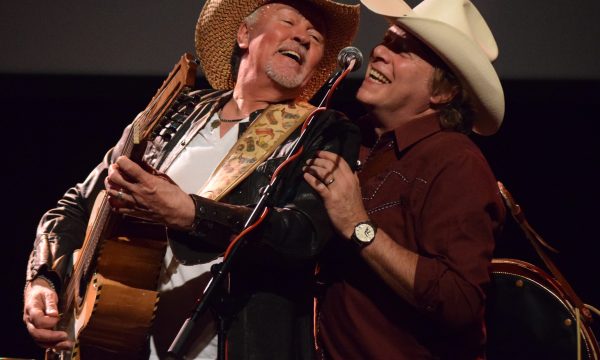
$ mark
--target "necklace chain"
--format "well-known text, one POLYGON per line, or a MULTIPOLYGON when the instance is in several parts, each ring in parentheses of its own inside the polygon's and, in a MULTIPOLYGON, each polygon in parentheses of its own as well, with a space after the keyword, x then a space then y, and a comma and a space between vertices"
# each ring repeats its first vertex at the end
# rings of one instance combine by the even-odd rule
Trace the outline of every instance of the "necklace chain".
POLYGON ((218 122, 219 121, 225 123, 232 123, 239 122, 245 119, 247 117, 244 117, 236 119, 223 119, 221 113, 223 109, 221 108, 217 113, 218 122))
POLYGON ((222 119, 221 116, 221 109, 216 113, 217 117, 218 118, 211 122, 211 128, 214 129, 220 126, 221 123, 237 123, 247 118, 247 117, 236 119, 222 119))
POLYGON ((224 119, 218 118, 217 121, 224 123, 232 123, 239 122, 245 119, 246 118, 234 119, 224 119))

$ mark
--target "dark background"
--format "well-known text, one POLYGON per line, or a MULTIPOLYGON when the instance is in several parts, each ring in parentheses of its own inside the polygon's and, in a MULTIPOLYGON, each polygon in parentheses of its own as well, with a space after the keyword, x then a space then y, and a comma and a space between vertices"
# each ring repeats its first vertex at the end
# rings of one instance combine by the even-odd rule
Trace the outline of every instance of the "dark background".
MULTIPOLYGON (((132 1, 110 0, 56 0, 50 1, 28 0, 2 0, 0 7, 0 73, 12 73, 110 75, 162 76, 183 51, 194 52, 194 25, 205 0, 179 0, 175 1, 157 0, 132 1)), ((472 0, 491 28, 498 44, 500 55, 495 65, 502 79, 600 79, 599 54, 600 23, 596 18, 600 11, 600 0, 580 0, 573 2, 538 0, 472 0)), ((381 36, 387 25, 379 16, 363 8, 361 12, 359 31, 354 44, 366 53, 381 36)), ((339 0, 344 3, 357 4, 359 0, 339 0)), ((412 7, 422 0, 406 0, 412 7)), ((352 73, 351 77, 360 78, 362 73, 352 73)))
MULTIPOLYGON (((3 217, 0 224, 6 245, 0 259, 7 266, 2 274, 0 304, 3 334, 0 338, 0 357, 41 358, 42 352, 30 340, 21 321, 22 293, 26 264, 39 218, 68 188, 85 177, 120 136, 122 130, 145 106, 183 51, 193 52, 194 24, 204 1, 190 0, 133 2, 113 0, 58 0, 50 2, 5 0, 0 2, 0 135, 6 153, 2 174, 3 217)), ((600 24, 594 17, 600 12, 600 1, 582 0, 575 4, 537 0, 478 1, 473 1, 488 21, 500 48, 500 56, 495 65, 504 86, 507 107, 504 124, 497 134, 488 138, 474 137, 488 159, 498 179, 502 181, 522 206, 529 221, 543 238, 561 251, 552 257, 584 302, 600 306, 598 241, 599 163, 598 143, 600 92, 599 46, 600 24)), ((517 258, 542 265, 510 216, 496 250, 496 256, 517 258)), ((361 16, 361 27, 356 43, 366 54, 385 29, 385 24, 376 16, 363 9, 361 16)), ((353 118, 363 110, 351 101, 364 71, 353 73, 336 94, 335 105, 353 118)))

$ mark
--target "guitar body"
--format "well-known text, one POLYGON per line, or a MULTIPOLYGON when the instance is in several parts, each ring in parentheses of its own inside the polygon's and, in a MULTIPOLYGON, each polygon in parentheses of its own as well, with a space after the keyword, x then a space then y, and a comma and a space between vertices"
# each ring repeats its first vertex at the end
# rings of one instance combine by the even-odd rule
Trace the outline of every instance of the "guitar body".
POLYGON ((88 359, 86 348, 109 349, 111 353, 122 353, 133 359, 133 354, 139 354, 145 345, 150 327, 154 318, 159 296, 156 288, 166 247, 165 230, 163 225, 156 230, 155 239, 149 236, 141 237, 134 235, 119 236, 104 240, 100 250, 96 272, 89 283, 81 306, 76 317, 78 340, 84 359, 88 359))
POLYGON ((494 259, 492 263, 492 282, 486 306, 486 315, 488 342, 487 347, 487 360, 552 359, 577 359, 577 335, 579 331, 581 359, 590 360, 600 360, 600 349, 591 327, 584 323, 578 328, 572 299, 569 298, 562 285, 541 269, 529 263, 515 259, 494 259))
MULTIPOLYGON (((167 244, 165 226, 126 216, 122 216, 112 212, 106 192, 102 191, 97 197, 91 214, 82 248, 75 254, 71 273, 67 275, 59 301, 62 316, 57 328, 66 331, 76 344, 72 350, 59 353, 46 351, 46 359, 135 359, 148 357, 142 352, 146 347, 150 327, 154 318, 159 296, 157 287, 167 244)), ((188 93, 195 80, 197 62, 190 54, 184 54, 146 109, 134 121, 121 154, 128 156, 134 161, 140 161, 147 141, 151 140, 157 126, 172 107, 189 99, 188 93)))
MULTIPOLYGON (((77 343, 70 353, 63 353, 58 359, 134 359, 139 358, 146 344, 149 329, 154 318, 159 296, 157 289, 158 280, 167 244, 164 225, 149 223, 132 218, 120 219, 111 228, 116 230, 98 242, 98 250, 94 266, 95 271, 87 278, 82 278, 75 305, 63 319, 68 321, 61 326, 77 343)), ((92 213, 94 215, 106 200, 106 192, 100 192, 92 213)), ((75 267, 80 266, 85 259, 76 255, 75 267)), ((55 359, 48 353, 47 359, 55 359)), ((86 247, 89 236, 82 247, 86 247)), ((91 216, 91 223, 96 216, 91 216)))

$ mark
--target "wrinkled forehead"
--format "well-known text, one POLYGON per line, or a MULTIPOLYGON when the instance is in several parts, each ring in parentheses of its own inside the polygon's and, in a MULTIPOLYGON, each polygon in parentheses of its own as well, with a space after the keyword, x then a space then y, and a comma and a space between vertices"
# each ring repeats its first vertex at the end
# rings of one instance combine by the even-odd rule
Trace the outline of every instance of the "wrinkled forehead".
POLYGON ((292 11, 303 17, 310 22, 312 26, 324 36, 326 36, 327 27, 326 26, 326 16, 323 14, 321 9, 310 3, 290 0, 280 0, 280 1, 269 3, 264 5, 259 8, 265 16, 272 16, 278 12, 292 11))

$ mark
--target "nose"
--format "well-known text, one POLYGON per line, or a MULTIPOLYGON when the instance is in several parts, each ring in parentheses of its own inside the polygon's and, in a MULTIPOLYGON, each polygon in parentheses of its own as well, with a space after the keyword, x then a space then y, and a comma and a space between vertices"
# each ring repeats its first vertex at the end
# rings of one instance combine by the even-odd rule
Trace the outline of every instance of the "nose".
POLYGON ((386 45, 380 44, 373 48, 370 55, 370 59, 372 62, 376 61, 380 61, 387 62, 387 55, 389 51, 389 49, 385 46, 386 45))
POLYGON ((293 35, 293 40, 297 42, 302 46, 307 49, 309 48, 310 44, 310 37, 308 33, 304 32, 296 32, 294 36, 293 35))

